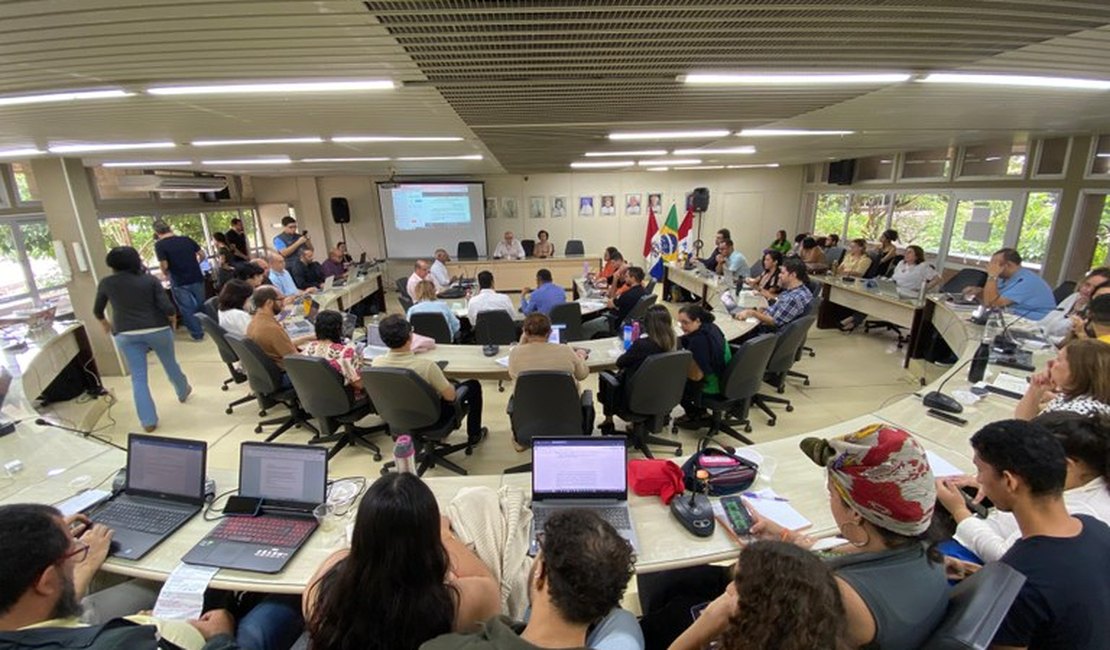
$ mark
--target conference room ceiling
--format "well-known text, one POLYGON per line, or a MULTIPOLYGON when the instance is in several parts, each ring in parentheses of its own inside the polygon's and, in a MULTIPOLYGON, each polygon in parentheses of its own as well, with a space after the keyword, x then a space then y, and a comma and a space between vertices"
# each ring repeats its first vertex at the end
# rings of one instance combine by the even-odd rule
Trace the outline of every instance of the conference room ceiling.
POLYGON ((99 154, 85 160, 190 160, 193 168, 268 174, 397 173, 417 175, 564 172, 587 151, 693 148, 755 145, 756 155, 699 155, 704 164, 799 163, 953 144, 1110 130, 1110 92, 951 86, 910 82, 865 86, 689 86, 676 79, 688 72, 984 72, 1110 79, 1110 3, 1033 0, 655 1, 578 0, 573 2, 434 0, 306 1, 26 0, 0 3, 0 96, 116 86, 138 94, 127 98, 38 105, 0 106, 0 150, 65 142, 176 141, 177 149, 99 154), (143 94, 148 85, 241 81, 392 78, 402 87, 381 92, 169 97, 143 94), (854 135, 620 143, 607 140, 609 132, 755 127, 852 130, 854 135), (199 139, 361 135, 457 135, 461 142, 259 145, 197 149, 183 144, 199 139), (391 158, 384 161, 298 163, 282 166, 199 166, 202 159, 239 159, 271 155, 311 158, 391 158), (476 155, 484 160, 398 161, 400 157, 476 155))

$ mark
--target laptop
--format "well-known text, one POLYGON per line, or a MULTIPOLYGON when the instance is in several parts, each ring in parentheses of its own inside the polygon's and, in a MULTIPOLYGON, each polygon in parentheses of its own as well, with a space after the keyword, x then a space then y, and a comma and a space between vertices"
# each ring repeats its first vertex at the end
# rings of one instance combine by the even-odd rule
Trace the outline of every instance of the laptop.
POLYGON ((302 546, 318 525, 312 510, 326 501, 327 448, 318 446, 247 442, 241 445, 239 484, 239 495, 262 500, 259 516, 227 516, 203 539, 182 558, 184 563, 273 574, 280 572, 302 546))
POLYGON ((532 540, 551 514, 565 508, 584 508, 593 510, 612 525, 638 551, 638 545, 627 501, 627 458, 626 439, 620 436, 591 437, 576 436, 572 437, 537 437, 532 440, 532 540))
POLYGON ((204 504, 207 444, 201 441, 167 438, 131 433, 128 439, 127 474, 124 490, 88 515, 93 522, 104 524, 114 531, 111 549, 112 556, 133 560, 141 558, 200 511, 204 504))
POLYGON ((320 290, 323 294, 329 291, 333 288, 335 281, 335 276, 327 276, 324 281, 320 290))
POLYGON ((548 342, 558 344, 562 343, 565 337, 565 333, 566 323, 553 323, 551 326, 551 330, 549 335, 548 342))

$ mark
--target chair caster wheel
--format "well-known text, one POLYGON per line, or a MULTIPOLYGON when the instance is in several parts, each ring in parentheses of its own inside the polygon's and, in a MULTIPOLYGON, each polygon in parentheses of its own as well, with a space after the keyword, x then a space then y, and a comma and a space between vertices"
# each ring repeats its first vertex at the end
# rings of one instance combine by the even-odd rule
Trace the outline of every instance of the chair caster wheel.
POLYGON ((264 409, 259 411, 259 417, 264 417, 267 415, 267 411, 264 409))
POLYGON ((473 454, 473 448, 471 447, 467 447, 464 452, 465 456, 469 456, 473 454))
POLYGON ((373 460, 376 462, 380 462, 382 459, 382 455, 379 453, 373 455, 373 460))
POLYGON ((776 425, 776 421, 777 420, 772 419, 768 420, 768 425, 773 427, 774 426, 776 425))
POLYGON ((788 412, 793 412, 794 408, 792 405, 787 405, 784 409, 788 412))
POLYGON ((779 394, 783 394, 785 392, 785 388, 784 386, 780 386, 776 389, 779 394))
POLYGON ((677 425, 672 425, 671 429, 671 433, 674 437, 678 435, 678 429, 677 425))
POLYGON ((383 468, 380 470, 380 474, 383 476, 389 474, 389 469, 385 468, 383 468))
POLYGON ((229 407, 225 409, 225 414, 227 414, 229 415, 233 413, 233 409, 230 407, 229 407))
POLYGON ((803 385, 806 386, 810 386, 810 381, 809 379, 805 379, 803 382, 803 385))
POLYGON ((744 429, 746 433, 750 433, 752 432, 752 428, 750 424, 746 424, 744 429))
POLYGON ((681 447, 677 448, 676 448, 674 452, 674 456, 678 457, 682 455, 683 451, 681 447))
POLYGON ((220 390, 227 391, 229 390, 229 387, 226 385, 222 385, 220 390))
POLYGON ((499 386, 498 388, 498 392, 502 393, 505 391, 504 386, 499 386))
POLYGON ((254 430, 255 433, 262 433, 262 429, 261 425, 257 426, 256 426, 254 430))

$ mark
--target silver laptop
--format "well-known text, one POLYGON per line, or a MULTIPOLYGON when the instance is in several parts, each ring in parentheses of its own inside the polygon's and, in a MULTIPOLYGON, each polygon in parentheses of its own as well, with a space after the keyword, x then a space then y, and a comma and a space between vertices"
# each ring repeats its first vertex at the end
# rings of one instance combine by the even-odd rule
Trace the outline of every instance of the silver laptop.
POLYGON ((336 280, 335 276, 331 275, 326 277, 324 281, 320 290, 322 293, 326 293, 332 289, 336 280))
POLYGON ((537 437, 532 439, 532 502, 533 520, 532 539, 535 540, 537 531, 541 531, 548 517, 561 508, 584 508, 593 510, 612 525, 638 551, 638 544, 628 506, 627 459, 626 439, 621 436, 591 437, 576 436, 572 437, 537 437))
POLYGON ((551 326, 551 330, 549 334, 548 342, 558 344, 563 342, 566 337, 565 332, 566 324, 560 323, 553 323, 551 326))

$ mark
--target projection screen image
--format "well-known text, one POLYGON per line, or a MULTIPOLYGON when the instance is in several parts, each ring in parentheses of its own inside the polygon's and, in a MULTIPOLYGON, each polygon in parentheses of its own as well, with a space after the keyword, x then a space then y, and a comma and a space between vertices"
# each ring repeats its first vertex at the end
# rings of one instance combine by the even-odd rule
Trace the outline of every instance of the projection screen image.
POLYGON ((483 183, 412 182, 408 183, 377 183, 378 193, 383 222, 387 256, 405 258, 431 257, 437 248, 443 248, 453 255, 459 241, 474 241, 480 256, 487 256, 486 232, 484 213, 484 187, 483 183))

